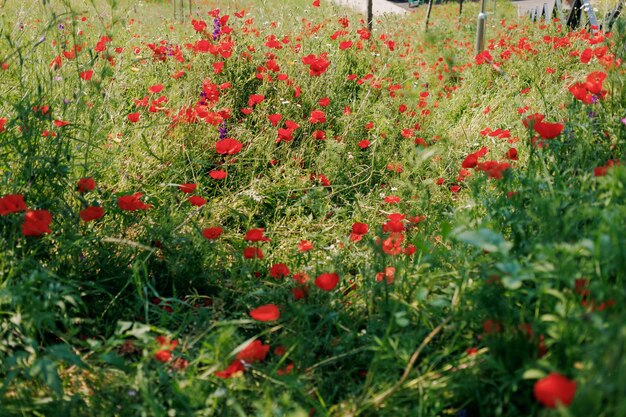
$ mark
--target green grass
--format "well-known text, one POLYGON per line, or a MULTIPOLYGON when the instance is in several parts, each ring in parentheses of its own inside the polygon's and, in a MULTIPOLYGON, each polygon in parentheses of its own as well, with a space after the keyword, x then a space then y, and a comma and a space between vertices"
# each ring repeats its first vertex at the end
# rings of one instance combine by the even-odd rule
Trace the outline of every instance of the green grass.
POLYGON ((478 63, 473 49, 478 3, 467 3, 459 19, 457 4, 435 5, 428 31, 424 31, 425 6, 410 15, 377 18, 370 39, 364 39, 362 16, 326 3, 267 0, 250 2, 205 1, 172 5, 165 2, 4 2, 0 31, 0 138, 0 414, 60 416, 262 415, 429 416, 615 416, 624 414, 624 304, 626 172, 620 164, 626 138, 623 19, 606 39, 517 18, 514 4, 500 1, 488 21, 488 49, 493 61, 478 63), (536 382, 553 371, 577 382, 576 394, 570 407, 546 408, 532 394, 536 382), (568 88, 594 71, 604 71, 606 96, 589 105, 576 100, 568 88), (537 143, 540 127, 528 128, 521 122, 535 112, 564 127, 560 135, 537 143), (314 77, 301 58, 325 53, 330 66, 314 77), (280 318, 266 322, 253 319, 249 312, 268 303, 277 306, 280 318), (123 211, 118 198, 142 192, 146 210, 123 211), (241 142, 241 150, 229 156, 217 153, 220 134, 241 142), (190 183, 207 204, 193 207, 178 186, 190 183), (78 213, 90 205, 104 208, 104 217, 86 223, 78 213), (212 10, 233 29, 214 40, 212 10), (276 142, 287 119, 298 124, 290 140, 276 142), (51 214, 50 232, 30 219, 44 209, 51 214), (245 241, 247 231, 261 227, 269 241, 245 241), (194 45, 203 38, 222 51, 194 52, 194 45), (339 276, 337 286, 325 291, 319 281, 334 272, 339 276), (76 189, 80 178, 92 178, 97 186, 84 193, 76 189), (6 205, 15 193, 22 196, 29 211, 6 205), (483 147, 489 148, 474 167, 464 160, 483 147), (488 161, 510 164, 500 175, 484 164, 488 161), (290 269, 286 277, 271 277, 277 263, 290 269), (204 35, 194 31, 191 19, 208 23, 204 35), (587 64, 579 57, 588 47, 598 52, 587 64), (224 230, 211 240, 201 232, 215 226, 224 230), (309 122, 314 110, 323 110, 326 122, 309 122), (351 233, 356 222, 368 224, 367 233, 351 233), (242 357, 244 372, 225 372, 242 357), (261 341, 256 357, 243 349, 261 341), (280 113, 283 119, 274 127, 267 116, 280 113), (261 103, 249 105, 250 95, 263 95, 261 103), (303 240, 311 242, 311 251, 298 250, 303 240), (228 174, 221 180, 210 176, 220 169, 228 174), (151 94, 148 89, 160 83, 164 90, 151 94), (315 130, 323 130, 325 141, 313 137, 315 130), (519 159, 506 158, 514 146, 519 159), (90 81, 79 75, 93 69, 90 81), (246 258, 251 250, 263 257, 246 258), (127 116, 139 112, 137 123, 127 116), (135 104, 148 96, 147 106, 135 104))

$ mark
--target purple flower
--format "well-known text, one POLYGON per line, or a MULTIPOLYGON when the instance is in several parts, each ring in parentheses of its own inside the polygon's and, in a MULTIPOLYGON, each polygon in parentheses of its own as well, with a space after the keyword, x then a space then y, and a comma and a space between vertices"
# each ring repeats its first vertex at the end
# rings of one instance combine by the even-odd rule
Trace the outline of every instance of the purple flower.
POLYGON ((226 124, 224 121, 219 127, 218 129, 219 133, 219 140, 222 140, 227 138, 228 137, 228 133, 227 129, 226 124))
POLYGON ((621 121, 625 126, 626 124, 626 117, 624 118, 622 118, 621 121))
POLYGON ((214 29, 212 37, 213 35, 213 40, 217 40, 220 38, 221 32, 221 27, 220 20, 216 18, 214 20, 214 29))

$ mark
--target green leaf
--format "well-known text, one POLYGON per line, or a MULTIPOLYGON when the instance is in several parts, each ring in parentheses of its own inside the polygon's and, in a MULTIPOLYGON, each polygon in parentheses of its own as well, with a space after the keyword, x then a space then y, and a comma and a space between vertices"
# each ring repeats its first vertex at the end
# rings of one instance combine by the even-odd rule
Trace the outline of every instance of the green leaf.
POLYGON ((455 233, 457 240, 491 253, 500 253, 504 255, 508 254, 513 245, 510 242, 506 241, 502 235, 486 228, 482 228, 475 231, 464 231, 455 233))
POLYGON ((523 373, 522 378, 523 379, 540 379, 546 376, 546 374, 544 371, 537 369, 528 369, 523 373))
POLYGON ((48 358, 44 357, 36 360, 30 369, 30 375, 33 377, 39 377, 43 383, 49 387, 59 396, 63 395, 62 383, 57 371, 57 364, 48 358))
POLYGON ((410 323, 409 319, 407 319, 405 311, 401 311, 396 313, 395 314, 395 318, 396 324, 400 327, 405 327, 409 325, 410 323))

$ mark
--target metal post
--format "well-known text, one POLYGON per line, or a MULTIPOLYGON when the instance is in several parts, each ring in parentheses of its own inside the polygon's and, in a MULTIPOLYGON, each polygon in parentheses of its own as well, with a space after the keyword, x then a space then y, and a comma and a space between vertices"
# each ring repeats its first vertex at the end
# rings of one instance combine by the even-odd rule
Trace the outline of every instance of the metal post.
POLYGON ((464 0, 459 0, 459 18, 462 15, 463 1, 464 0))
POLYGON ((427 12, 426 21, 426 29, 424 30, 428 30, 428 26, 431 13, 432 7, 432 6, 435 0, 429 0, 429 4, 427 12))
POLYGON ((371 0, 367 0, 367 21, 368 29, 371 33, 372 32, 373 12, 373 1, 371 0))
POLYGON ((483 51, 485 42, 486 20, 487 16, 486 11, 486 0, 481 0, 481 11, 478 15, 477 22, 476 47, 476 55, 483 51))

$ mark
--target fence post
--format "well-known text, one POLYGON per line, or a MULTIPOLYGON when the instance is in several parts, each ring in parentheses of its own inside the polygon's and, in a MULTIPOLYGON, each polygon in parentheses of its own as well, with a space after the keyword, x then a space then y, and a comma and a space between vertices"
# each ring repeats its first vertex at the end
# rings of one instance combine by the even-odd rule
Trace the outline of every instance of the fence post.
POLYGON ((487 15, 486 14, 486 0, 481 0, 481 11, 478 15, 477 22, 476 47, 476 55, 483 51, 484 47, 485 40, 486 20, 487 15))
POLYGON ((371 33, 372 30, 373 14, 373 0, 367 0, 367 23, 368 29, 371 33))
POLYGON ((434 0, 429 0, 429 4, 427 12, 426 21, 426 27, 425 29, 427 32, 428 28, 429 20, 432 8, 432 6, 434 2, 434 0))

